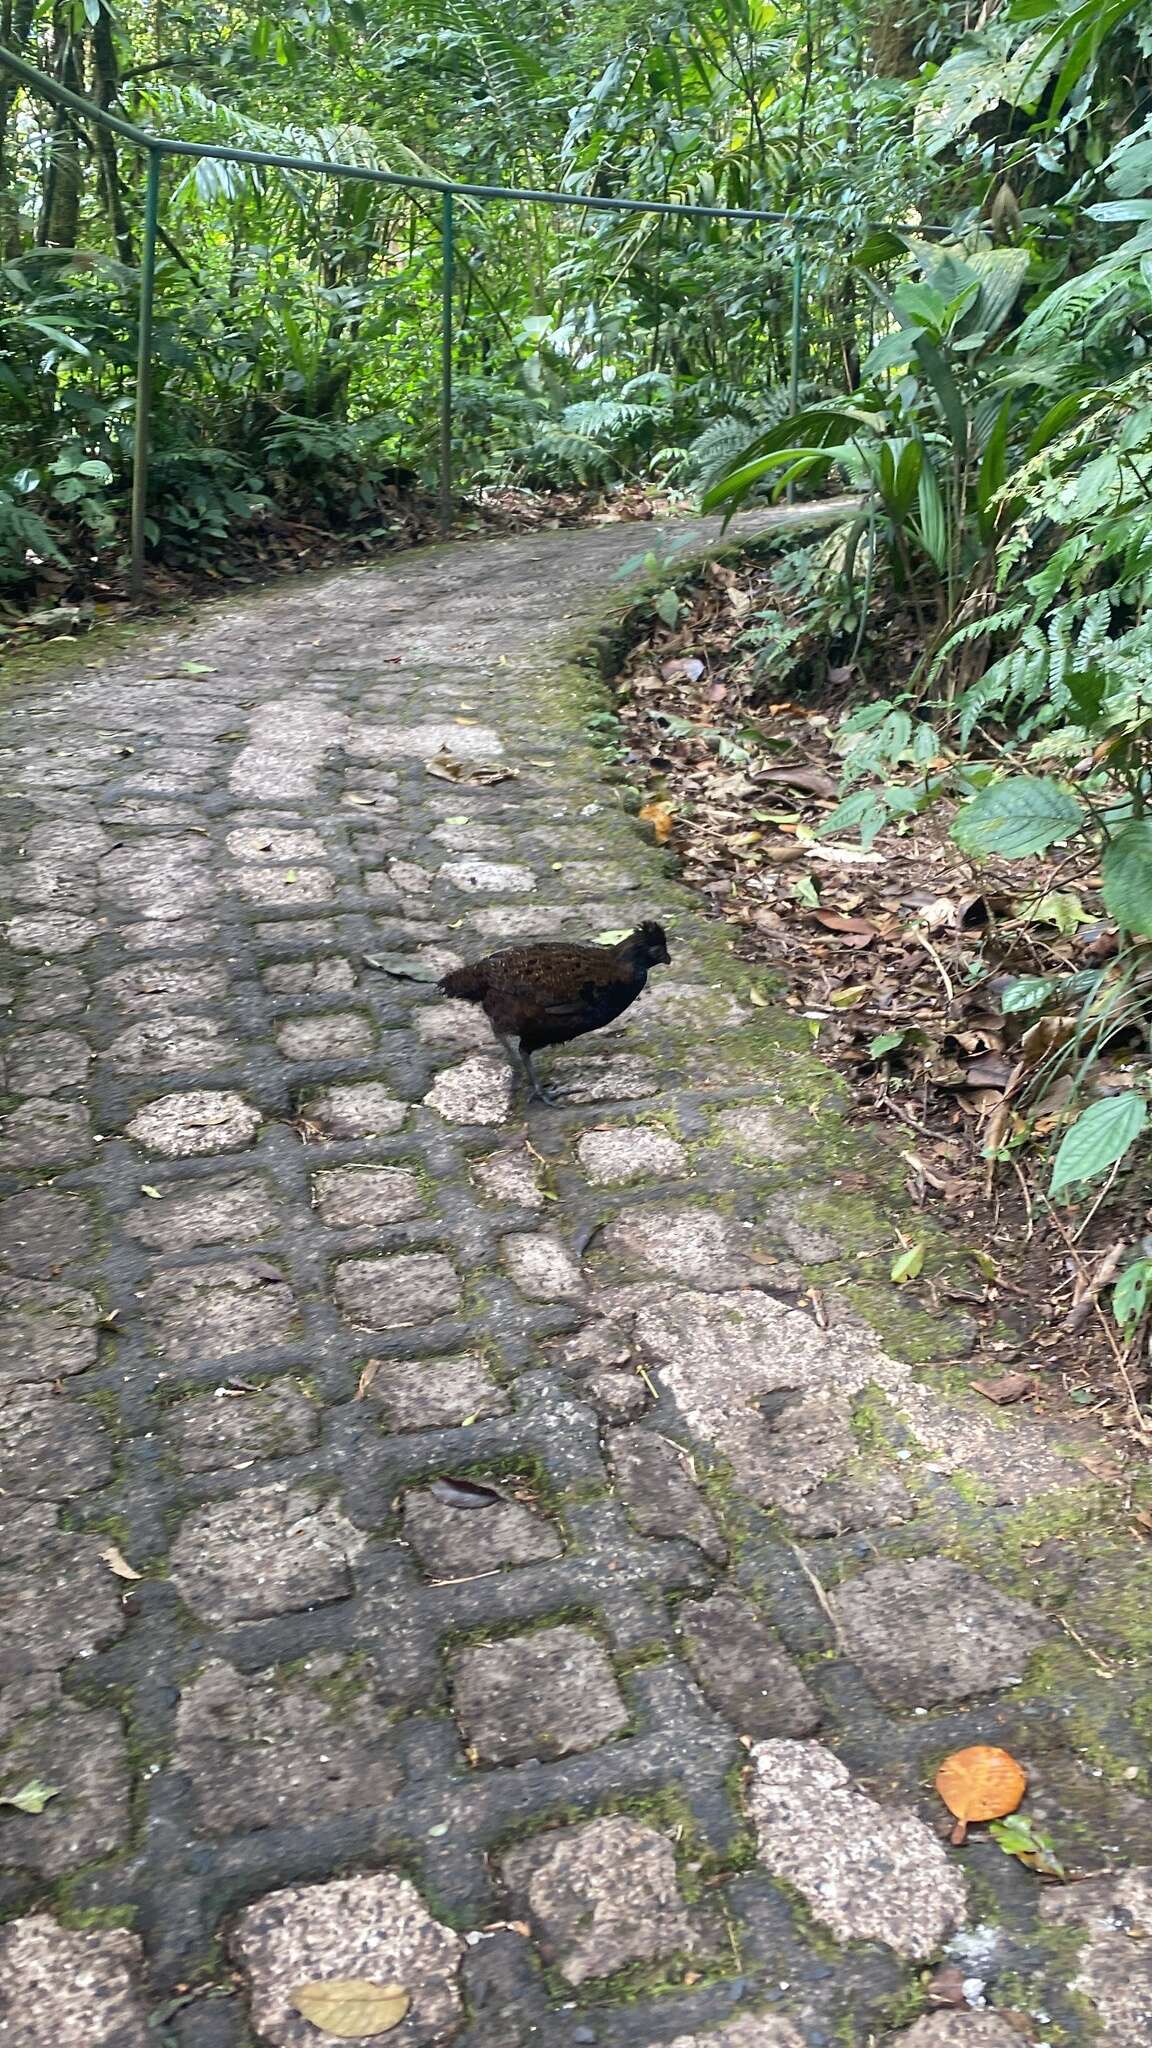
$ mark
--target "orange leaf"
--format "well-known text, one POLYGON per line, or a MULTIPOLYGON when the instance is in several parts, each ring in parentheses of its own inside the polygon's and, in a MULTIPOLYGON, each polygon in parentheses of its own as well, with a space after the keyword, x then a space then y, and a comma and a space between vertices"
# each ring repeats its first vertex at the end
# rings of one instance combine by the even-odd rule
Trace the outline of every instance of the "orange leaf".
POLYGON ((1027 1787, 1027 1776, 1021 1765, 1004 1749, 986 1745, 977 1745, 951 1754, 941 1764, 935 1779, 936 1790, 957 1821, 950 1840, 958 1844, 964 1841, 968 1823, 1002 1818, 1018 1809, 1027 1787))
POLYGON ((673 827, 673 814, 669 804, 653 801, 643 806, 639 813, 640 819, 651 825, 657 845, 664 845, 670 837, 673 827))

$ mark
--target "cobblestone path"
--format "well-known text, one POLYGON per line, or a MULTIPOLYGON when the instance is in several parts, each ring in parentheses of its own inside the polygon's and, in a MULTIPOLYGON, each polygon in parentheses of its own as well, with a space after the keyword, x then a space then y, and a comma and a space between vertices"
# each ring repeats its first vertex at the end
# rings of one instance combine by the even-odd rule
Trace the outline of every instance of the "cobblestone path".
POLYGON ((794 1025, 748 1003, 746 978, 623 810, 585 728, 600 686, 568 654, 605 607, 636 532, 621 527, 423 554, 230 605, 111 657, 81 646, 74 672, 21 693, 5 721, 6 1068, 0 1239, 0 2048, 309 2048, 333 2037, 298 2010, 299 1987, 336 1978, 400 1984, 412 2002, 388 2044, 534 2048, 995 2048, 1152 2039, 1152 1809, 1144 1797, 1152 1699, 1147 1541, 1097 1440, 1058 1441, 908 1362, 963 1348, 962 1310, 934 1319, 893 1305, 890 1196, 861 1193, 860 1158, 794 1025), (621 929, 645 914, 667 921, 674 963, 616 1028, 553 1058, 564 1107, 526 1110, 477 1013, 435 993, 444 968, 505 938, 621 929), (930 1783, 941 1755, 977 1740, 1005 1744, 1030 1770, 1029 1811, 1085 1883, 1049 1885, 986 1838, 951 1848, 930 1783), (443 754, 515 774, 454 785, 427 770, 443 754))

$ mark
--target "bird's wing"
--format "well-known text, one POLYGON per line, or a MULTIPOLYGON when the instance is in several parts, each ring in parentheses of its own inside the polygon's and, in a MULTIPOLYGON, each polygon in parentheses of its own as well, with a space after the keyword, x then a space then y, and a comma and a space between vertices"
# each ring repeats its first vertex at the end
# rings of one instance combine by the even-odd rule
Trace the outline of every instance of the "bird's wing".
POLYGON ((604 985, 587 979, 579 988, 549 995, 542 992, 534 993, 533 1008, 536 1017, 551 1023, 577 1022, 586 1016, 589 1008, 604 991, 604 985))

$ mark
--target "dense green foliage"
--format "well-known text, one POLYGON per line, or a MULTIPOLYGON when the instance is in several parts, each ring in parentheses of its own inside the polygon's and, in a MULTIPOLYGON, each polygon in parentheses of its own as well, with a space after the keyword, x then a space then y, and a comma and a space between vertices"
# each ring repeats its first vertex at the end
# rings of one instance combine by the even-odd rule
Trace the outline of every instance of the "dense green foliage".
MULTIPOLYGON (((833 9, 828 0, 689 0, 653 17, 630 0, 598 0, 576 12, 481 0, 311 0, 267 14, 259 0, 174 14, 93 0, 1 0, 0 40, 103 104, 170 133, 477 180, 815 213, 828 221, 804 242, 804 383, 812 397, 855 390, 907 258, 904 238, 871 232, 876 221, 924 223, 959 234, 962 251, 1005 237, 1025 302, 1068 273, 1069 248, 1040 234, 1080 221, 1090 254, 1116 240, 1084 212, 1097 162, 1136 122, 1080 105, 1086 77, 1130 81, 1139 34, 1124 20, 1067 89, 1053 81, 1070 36, 1002 24, 965 38, 962 9, 934 0, 911 12, 866 0, 833 9), (1023 37, 1037 64, 1002 59, 1023 37)), ((166 164, 158 325, 156 546, 176 562, 225 549, 229 533, 266 509, 371 530, 382 482, 399 467, 431 480, 436 435, 437 201, 377 187, 220 165, 166 164)), ((465 480, 589 484, 637 474, 690 489, 787 408, 793 229, 483 205, 460 208, 457 465, 465 480)), ((17 590, 27 579, 27 550, 85 569, 122 539, 133 400, 134 315, 143 169, 132 150, 0 80, 0 578, 17 590)), ((1123 158, 1124 192, 1139 186, 1139 148, 1123 158)), ((950 575, 963 573, 965 545, 952 535, 950 575)))

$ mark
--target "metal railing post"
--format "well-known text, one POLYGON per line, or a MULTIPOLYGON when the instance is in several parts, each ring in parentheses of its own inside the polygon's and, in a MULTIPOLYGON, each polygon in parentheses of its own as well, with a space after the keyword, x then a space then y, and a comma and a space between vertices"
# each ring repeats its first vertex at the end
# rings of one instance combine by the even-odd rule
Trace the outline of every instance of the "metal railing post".
MULTIPOLYGON (((789 384, 789 405, 791 414, 795 415, 799 408, 802 338, 802 315, 804 256, 802 239, 797 231, 793 252, 789 384)), ((786 502, 791 505, 795 500, 795 482, 790 480, 786 493, 786 502)))
POLYGON ((132 473, 130 591, 139 596, 144 582, 150 446, 152 386, 152 341, 160 181, 162 153, 154 147, 148 150, 138 324, 137 370, 132 473))
POLYGON ((451 189, 445 189, 442 196, 441 390, 439 468, 439 520, 442 533, 447 536, 451 530, 452 510, 453 306, 454 274, 454 196, 451 189))

